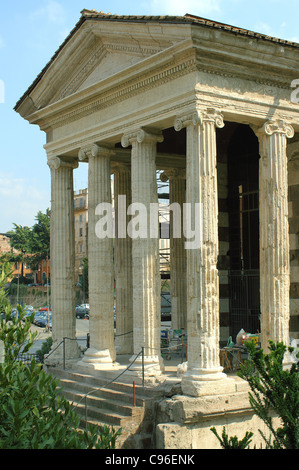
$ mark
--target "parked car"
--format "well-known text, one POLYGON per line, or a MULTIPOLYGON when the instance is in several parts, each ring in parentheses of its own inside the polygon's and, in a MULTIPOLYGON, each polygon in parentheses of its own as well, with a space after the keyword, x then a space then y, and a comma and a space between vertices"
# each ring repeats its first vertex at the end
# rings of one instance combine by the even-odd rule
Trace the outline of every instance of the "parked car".
POLYGON ((38 325, 39 320, 46 316, 47 316, 47 312, 43 311, 36 311, 35 314, 33 322, 36 325, 38 325))
POLYGON ((49 315, 46 314, 38 316, 36 320, 35 319, 35 324, 40 327, 44 327, 44 328, 48 325, 51 330, 52 326, 52 317, 50 313, 49 316, 49 322, 48 320, 48 316, 49 315))
POLYGON ((76 307, 75 311, 76 315, 76 318, 89 318, 89 309, 79 306, 80 307, 76 307))
MULTIPOLYGON (((47 305, 46 307, 42 307, 38 310, 41 311, 47 311, 48 309, 47 305)), ((51 306, 49 306, 49 311, 51 311, 51 306)))
POLYGON ((89 310, 90 306, 89 308, 89 304, 85 303, 86 304, 81 304, 80 307, 85 308, 89 310))

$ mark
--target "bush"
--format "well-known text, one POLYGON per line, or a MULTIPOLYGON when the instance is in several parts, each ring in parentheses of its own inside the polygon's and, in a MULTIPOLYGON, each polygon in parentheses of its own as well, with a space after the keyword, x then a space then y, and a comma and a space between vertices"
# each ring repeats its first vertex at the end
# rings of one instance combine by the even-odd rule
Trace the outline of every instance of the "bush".
MULTIPOLYGON (((101 433, 97 426, 91 426, 84 431, 79 429, 80 419, 68 401, 59 394, 59 381, 44 372, 41 365, 36 363, 33 359, 29 365, 25 365, 17 360, 18 354, 28 352, 34 342, 35 334, 30 332, 31 321, 34 316, 25 319, 25 311, 18 305, 18 315, 13 318, 11 306, 7 305, 5 318, 1 318, 0 325, 0 340, 4 342, 5 355, 4 362, 0 364, 0 449, 89 449, 93 448, 104 449, 110 449, 115 448, 115 443, 120 431, 116 432, 108 427, 101 433)), ((0 285, 0 298, 3 293, 0 285)))
POLYGON ((254 411, 264 422, 270 431, 272 437, 268 440, 260 430, 260 432, 268 448, 279 449, 299 449, 299 362, 293 363, 289 369, 283 367, 283 360, 287 349, 292 353, 293 348, 288 348, 284 344, 279 342, 275 344, 273 341, 269 341, 270 349, 270 353, 265 355, 262 349, 257 350, 251 341, 245 344, 250 356, 250 361, 246 361, 238 375, 247 381, 253 393, 249 393, 249 401, 254 411), (280 426, 276 429, 274 425, 272 416, 273 412, 280 418, 280 426))
POLYGON ((36 354, 38 357, 39 362, 43 363, 44 359, 44 356, 50 352, 53 342, 52 337, 50 336, 43 342, 40 349, 36 352, 36 354))
POLYGON ((0 381, 1 385, 0 398, 0 419, 1 423, 0 434, 0 449, 73 449, 112 448, 111 441, 115 446, 115 440, 118 434, 112 429, 108 435, 109 439, 102 437, 97 427, 93 426, 83 431, 78 430, 80 420, 68 401, 58 395, 58 389, 59 381, 44 372, 39 364, 35 364, 34 359, 28 367, 16 361, 2 364, 0 368, 0 381))
POLYGON ((212 431, 220 442, 222 448, 227 449, 243 449, 247 448, 251 441, 251 437, 253 436, 253 432, 247 432, 242 440, 239 440, 237 436, 234 436, 229 438, 224 427, 223 428, 221 438, 218 434, 215 427, 212 427, 210 430, 212 431))

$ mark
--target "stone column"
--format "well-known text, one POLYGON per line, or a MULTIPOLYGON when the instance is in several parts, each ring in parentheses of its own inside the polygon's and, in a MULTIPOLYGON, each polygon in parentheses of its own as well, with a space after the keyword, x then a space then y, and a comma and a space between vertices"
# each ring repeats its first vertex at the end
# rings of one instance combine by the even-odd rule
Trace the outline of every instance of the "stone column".
POLYGON ((166 170, 161 176, 162 181, 169 180, 170 224, 170 275, 171 281, 170 285, 171 299, 171 321, 173 329, 186 329, 187 325, 187 299, 186 290, 187 286, 186 281, 186 252, 184 244, 183 223, 183 210, 186 199, 186 174, 185 170, 171 169, 173 170, 166 170))
POLYGON ((51 290, 53 353, 50 356, 47 363, 52 365, 63 361, 63 351, 65 351, 65 359, 71 359, 79 357, 79 350, 77 341, 73 341, 76 337, 75 298, 75 246, 74 223, 73 170, 78 167, 78 162, 67 162, 58 157, 48 158, 48 164, 51 170, 51 221, 50 236, 51 244, 50 248, 51 270, 51 290), (61 346, 57 347, 64 338, 69 338, 65 340, 65 347, 61 346))
POLYGON ((289 295, 290 281, 289 238, 288 207, 288 201, 287 138, 291 138, 295 135, 293 128, 282 120, 266 122, 262 129, 257 132, 260 144, 260 173, 259 177, 260 225, 260 283, 261 305, 261 338, 262 348, 266 351, 268 350, 269 340, 283 342, 289 346, 289 329, 290 307, 289 295))
MULTIPOLYGON (((224 127, 222 115, 212 108, 175 120, 175 129, 180 130, 183 126, 187 126, 187 134, 186 203, 184 214, 185 232, 188 226, 194 231, 194 243, 186 244, 187 254, 187 320, 188 342, 188 368, 182 379, 182 389, 184 394, 195 396, 210 394, 224 393, 231 388, 231 382, 221 370, 219 354, 219 283, 217 266, 218 250, 218 202, 216 156, 216 127, 224 127)), ((187 239, 192 237, 187 233, 187 239)))
MULTIPOLYGON (((139 235, 131 233, 132 239, 133 289, 133 330, 134 354, 131 359, 131 363, 144 347, 145 377, 158 377, 161 373, 163 366, 160 353, 160 335, 161 315, 160 298, 161 284, 159 268, 159 255, 158 204, 155 161, 156 155, 156 143, 164 141, 160 131, 142 129, 134 133, 123 136, 122 142, 123 148, 132 145, 131 162, 132 184, 132 202, 135 206, 138 218, 139 235), (151 219, 151 210, 154 215, 151 219)), ((141 376, 142 359, 140 355, 131 367, 134 374, 141 376)), ((130 223, 136 222, 135 216, 130 223)))
POLYGON ((133 294, 132 271, 132 240, 127 234, 127 229, 129 218, 127 214, 127 210, 131 202, 131 169, 129 165, 118 163, 113 167, 114 175, 114 191, 115 213, 115 246, 114 253, 115 275, 116 301, 116 335, 115 344, 117 353, 124 354, 133 354, 133 294))
POLYGON ((99 146, 95 144, 89 148, 80 150, 79 158, 82 162, 88 158, 89 163, 88 178, 88 257, 89 293, 90 314, 89 318, 90 340, 90 347, 85 353, 82 362, 91 365, 95 369, 108 369, 112 367, 116 357, 114 342, 114 278, 113 255, 113 237, 110 170, 110 158, 114 152, 110 146, 99 146), (101 225, 104 229, 103 216, 107 220, 106 233, 99 229, 101 225))

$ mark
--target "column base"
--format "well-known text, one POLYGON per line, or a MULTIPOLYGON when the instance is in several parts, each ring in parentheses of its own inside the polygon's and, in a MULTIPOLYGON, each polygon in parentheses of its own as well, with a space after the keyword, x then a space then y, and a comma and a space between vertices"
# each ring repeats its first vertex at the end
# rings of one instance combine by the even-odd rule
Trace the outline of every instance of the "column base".
MULTIPOLYGON (((144 356, 144 379, 146 383, 160 383, 166 379, 163 375, 165 369, 163 361, 161 357, 157 356, 144 356)), ((135 361, 136 355, 133 355, 130 359, 131 365, 129 369, 127 370, 126 375, 129 375, 133 377, 137 380, 137 383, 141 383, 143 379, 143 371, 142 358, 140 355, 135 361)))
POLYGON ((221 367, 213 369, 199 369, 193 368, 185 373, 182 377, 181 385, 183 394, 186 395, 193 396, 218 395, 226 393, 231 393, 235 391, 235 381, 222 372, 224 368, 221 367))
POLYGON ((90 366, 95 370, 110 370, 118 367, 119 364, 116 363, 111 356, 109 349, 102 350, 98 350, 94 348, 90 348, 85 351, 83 358, 78 365, 86 365, 90 366))

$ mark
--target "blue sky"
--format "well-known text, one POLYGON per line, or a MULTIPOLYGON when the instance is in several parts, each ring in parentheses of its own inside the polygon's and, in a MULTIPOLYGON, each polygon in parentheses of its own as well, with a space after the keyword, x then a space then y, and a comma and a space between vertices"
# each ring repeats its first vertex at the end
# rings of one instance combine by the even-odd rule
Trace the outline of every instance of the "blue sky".
MULTIPOLYGON (((38 127, 30 125, 13 110, 14 106, 58 48, 79 19, 81 9, 86 8, 114 14, 159 15, 182 15, 189 13, 289 40, 299 42, 299 0, 147 0, 111 1, 69 0, 16 0, 11 3, 4 0, 0 0, 0 170, 0 234, 13 228, 13 223, 32 226, 36 215, 39 210, 45 211, 50 205, 50 174, 46 161, 46 154, 43 148, 45 136, 38 127)), ((82 164, 74 173, 76 190, 87 187, 87 166, 82 164)))

